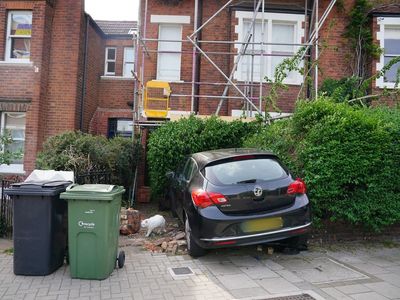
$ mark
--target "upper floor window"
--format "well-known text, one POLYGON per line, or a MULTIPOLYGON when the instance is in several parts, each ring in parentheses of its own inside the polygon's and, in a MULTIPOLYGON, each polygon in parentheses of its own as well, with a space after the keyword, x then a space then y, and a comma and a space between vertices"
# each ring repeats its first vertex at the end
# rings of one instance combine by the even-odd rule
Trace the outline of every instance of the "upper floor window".
MULTIPOLYGON (((393 59, 400 56, 400 18, 391 17, 385 18, 378 18, 378 25, 380 25, 380 30, 377 37, 380 42, 380 47, 383 48, 383 52, 381 56, 380 61, 377 66, 377 70, 380 70, 386 65, 393 59)), ((383 87, 394 88, 397 80, 397 73, 400 68, 400 63, 395 64, 385 73, 383 77, 377 79, 377 86, 383 88, 383 87)))
POLYGON ((5 60, 8 60, 24 62, 29 61, 31 54, 31 45, 32 23, 32 11, 9 11, 8 16, 7 28, 6 47, 6 56, 5 60))
POLYGON ((104 74, 107 75, 111 76, 115 76, 116 62, 116 48, 112 47, 107 47, 105 53, 105 70, 104 74))
MULTIPOLYGON (((300 47, 304 33, 302 26, 304 19, 303 15, 273 13, 264 13, 264 21, 258 16, 252 29, 251 24, 253 12, 236 11, 236 15, 239 24, 235 27, 239 42, 244 42, 249 31, 252 36, 250 43, 247 47, 244 56, 242 56, 235 76, 237 80, 244 81, 263 81, 264 77, 273 78, 276 67, 286 58, 292 57, 300 47)), ((284 82, 288 84, 301 84, 303 77, 297 72, 290 72, 284 82)), ((242 44, 235 44, 235 47, 238 52, 242 44)))
POLYGON ((182 30, 182 25, 176 24, 159 24, 159 36, 158 49, 157 72, 157 80, 174 81, 180 81, 181 66, 182 30))
POLYGON ((133 77, 132 71, 133 73, 134 69, 134 48, 132 47, 125 47, 124 50, 124 61, 123 76, 126 77, 133 77))

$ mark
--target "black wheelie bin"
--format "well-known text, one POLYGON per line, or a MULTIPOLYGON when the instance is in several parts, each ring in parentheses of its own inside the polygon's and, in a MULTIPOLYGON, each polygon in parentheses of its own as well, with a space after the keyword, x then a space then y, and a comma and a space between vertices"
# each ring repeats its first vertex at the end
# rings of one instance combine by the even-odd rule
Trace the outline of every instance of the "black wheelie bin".
POLYGON ((5 190, 5 193, 11 197, 13 201, 13 210, 14 214, 13 223, 13 231, 14 253, 13 267, 15 275, 27 275, 42 276, 50 274, 59 268, 63 264, 66 251, 67 241, 67 203, 60 196, 72 182, 68 181, 48 181, 42 182, 39 181, 35 182, 25 182, 14 184, 10 188, 5 190))

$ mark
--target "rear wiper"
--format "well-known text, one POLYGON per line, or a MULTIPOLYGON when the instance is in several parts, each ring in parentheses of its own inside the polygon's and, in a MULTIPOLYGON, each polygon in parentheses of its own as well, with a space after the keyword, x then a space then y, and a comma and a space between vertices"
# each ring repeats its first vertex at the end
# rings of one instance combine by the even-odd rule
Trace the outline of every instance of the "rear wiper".
POLYGON ((246 179, 248 180, 238 181, 237 184, 246 183, 254 183, 258 180, 256 179, 246 179))

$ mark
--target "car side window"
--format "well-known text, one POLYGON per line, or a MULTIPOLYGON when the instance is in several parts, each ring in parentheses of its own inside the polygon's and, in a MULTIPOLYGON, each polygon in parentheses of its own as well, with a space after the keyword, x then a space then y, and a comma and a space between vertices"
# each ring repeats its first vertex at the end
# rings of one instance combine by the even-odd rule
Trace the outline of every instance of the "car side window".
POLYGON ((186 163, 183 173, 184 179, 187 181, 189 181, 191 178, 195 169, 196 169, 196 165, 193 159, 189 158, 187 162, 186 163))

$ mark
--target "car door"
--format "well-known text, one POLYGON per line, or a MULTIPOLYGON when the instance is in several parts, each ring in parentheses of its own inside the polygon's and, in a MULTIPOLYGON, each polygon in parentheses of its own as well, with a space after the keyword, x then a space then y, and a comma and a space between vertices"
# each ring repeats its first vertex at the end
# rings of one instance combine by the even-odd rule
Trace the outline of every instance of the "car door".
POLYGON ((197 168, 197 166, 194 160, 190 157, 189 157, 186 162, 184 167, 182 173, 178 174, 177 180, 177 184, 176 211, 179 217, 182 218, 184 214, 184 208, 186 204, 184 203, 185 197, 186 199, 189 192, 188 193, 188 188, 191 178, 192 180, 193 175, 197 168))

